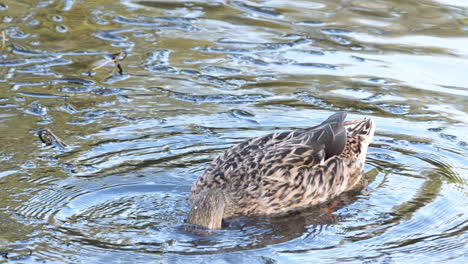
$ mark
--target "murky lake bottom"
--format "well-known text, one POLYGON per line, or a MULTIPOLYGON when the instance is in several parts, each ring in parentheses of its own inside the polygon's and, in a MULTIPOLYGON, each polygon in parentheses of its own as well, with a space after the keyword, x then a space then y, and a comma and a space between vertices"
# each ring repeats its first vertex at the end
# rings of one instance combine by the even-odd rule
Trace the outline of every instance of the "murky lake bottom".
POLYGON ((155 1, 7 0, 0 3, 0 263, 374 263, 468 263, 468 74, 468 5, 462 1, 445 0, 383 1, 274 1, 155 1), (370 186, 358 194, 344 198, 331 216, 316 208, 286 217, 228 220, 223 229, 208 233, 190 232, 184 222, 188 209, 187 200, 192 182, 221 151, 248 138, 278 131, 313 126, 336 111, 348 111, 348 120, 369 117, 375 120, 377 127, 364 172, 370 186), (47 146, 37 138, 40 128, 48 128, 64 141, 67 147, 47 146), (128 54, 121 64, 123 74, 118 73, 108 54, 122 52, 128 54))

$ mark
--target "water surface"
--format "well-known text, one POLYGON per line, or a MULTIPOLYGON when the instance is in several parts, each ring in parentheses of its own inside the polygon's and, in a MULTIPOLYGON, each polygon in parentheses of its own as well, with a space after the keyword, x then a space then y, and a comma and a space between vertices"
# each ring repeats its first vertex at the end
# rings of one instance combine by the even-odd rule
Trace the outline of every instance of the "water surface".
POLYGON ((417 263, 466 263, 468 235, 467 185, 468 179, 468 74, 468 5, 462 1, 447 0, 381 1, 129 1, 22 0, 0 2, 0 91, 0 262, 25 263, 160 263, 417 263), (234 144, 253 136, 314 125, 336 111, 348 111, 348 119, 372 117, 377 125, 376 135, 369 150, 365 173, 370 185, 360 194, 344 198, 331 217, 318 209, 287 217, 271 219, 233 219, 224 229, 208 234, 187 231, 184 222, 188 209, 187 199, 191 184, 217 154, 234 144), (38 140, 36 133, 40 128, 50 128, 68 145, 64 148, 47 146, 38 140), (122 63, 123 75, 116 74, 112 63, 93 71, 114 53, 124 50, 128 55, 122 63))

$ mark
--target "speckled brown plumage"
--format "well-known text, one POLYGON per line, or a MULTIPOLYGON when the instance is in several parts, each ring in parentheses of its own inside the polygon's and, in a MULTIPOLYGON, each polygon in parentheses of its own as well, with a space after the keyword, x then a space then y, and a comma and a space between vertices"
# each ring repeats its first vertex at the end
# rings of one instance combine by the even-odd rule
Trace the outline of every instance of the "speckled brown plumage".
POLYGON ((239 216, 274 215, 286 213, 290 211, 319 204, 353 188, 361 179, 367 148, 372 138, 375 129, 373 120, 368 119, 345 122, 346 113, 341 112, 333 115, 319 125, 314 127, 270 134, 265 136, 250 139, 232 147, 220 154, 209 166, 206 170, 193 184, 190 197, 191 209, 187 222, 213 228, 221 228, 221 219, 239 216), (212 210, 213 214, 205 212, 212 210))

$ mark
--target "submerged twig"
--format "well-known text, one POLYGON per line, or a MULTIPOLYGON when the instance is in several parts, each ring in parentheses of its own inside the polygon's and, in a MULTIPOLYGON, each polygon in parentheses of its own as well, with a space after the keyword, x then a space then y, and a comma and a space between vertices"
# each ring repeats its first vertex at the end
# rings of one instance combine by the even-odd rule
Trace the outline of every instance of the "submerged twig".
POLYGON ((120 62, 124 60, 126 58, 127 54, 126 52, 122 50, 121 52, 117 53, 111 54, 111 59, 107 60, 101 64, 91 69, 91 71, 94 71, 99 69, 109 64, 110 63, 115 63, 116 65, 113 71, 114 72, 115 72, 117 68, 120 75, 123 75, 123 69, 120 64, 120 62))
POLYGON ((37 133, 39 138, 42 142, 48 146, 53 145, 57 147, 64 148, 66 147, 66 144, 53 133, 50 129, 46 128, 42 129, 39 129, 37 133))

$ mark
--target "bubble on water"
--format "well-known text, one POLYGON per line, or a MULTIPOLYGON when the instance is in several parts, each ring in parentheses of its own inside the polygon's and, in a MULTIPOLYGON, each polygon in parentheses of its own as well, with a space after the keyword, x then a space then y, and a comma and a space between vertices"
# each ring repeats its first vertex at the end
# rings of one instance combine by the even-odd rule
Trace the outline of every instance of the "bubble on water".
POLYGON ((12 27, 5 30, 5 31, 8 36, 15 39, 24 39, 29 37, 31 35, 27 33, 25 33, 18 27, 12 27))
POLYGON ((28 26, 36 26, 40 24, 40 21, 36 19, 32 19, 25 24, 28 26))
POLYGON ((4 16, 3 19, 4 24, 5 23, 9 23, 12 22, 13 18, 10 16, 4 16))
POLYGON ((64 25, 57 25, 56 27, 56 31, 60 33, 64 33, 68 32, 68 28, 64 25))
POLYGON ((53 15, 52 18, 53 21, 56 22, 62 22, 63 21, 63 17, 59 15, 53 15))

